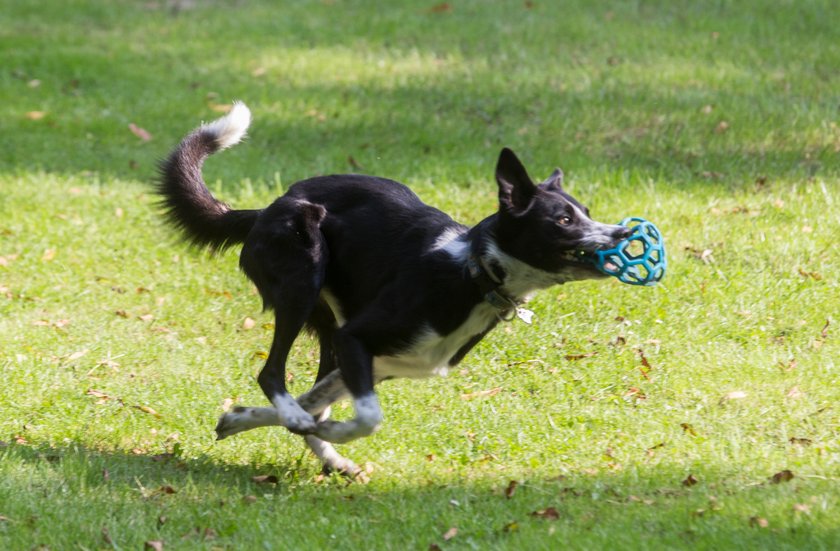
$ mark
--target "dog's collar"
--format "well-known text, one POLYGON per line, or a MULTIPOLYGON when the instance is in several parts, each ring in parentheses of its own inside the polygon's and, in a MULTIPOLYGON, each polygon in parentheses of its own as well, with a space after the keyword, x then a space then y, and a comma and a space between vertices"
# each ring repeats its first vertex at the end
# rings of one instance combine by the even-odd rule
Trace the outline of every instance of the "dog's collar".
POLYGON ((521 301, 517 300, 501 291, 502 281, 493 270, 487 267, 481 257, 476 252, 471 252, 467 259, 467 266, 471 277, 478 287, 484 301, 497 310, 497 314, 500 320, 509 321, 514 318, 521 301))

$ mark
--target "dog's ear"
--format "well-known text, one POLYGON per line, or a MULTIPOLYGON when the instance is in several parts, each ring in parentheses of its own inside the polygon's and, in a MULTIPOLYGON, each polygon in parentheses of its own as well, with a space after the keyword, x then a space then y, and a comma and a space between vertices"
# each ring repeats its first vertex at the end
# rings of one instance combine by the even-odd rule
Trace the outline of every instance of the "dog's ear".
POLYGON ((498 161, 495 174, 499 190, 500 209, 513 213, 518 213, 527 210, 532 201, 537 189, 524 167, 515 154, 509 148, 504 148, 501 152, 498 161))
POLYGON ((560 168, 556 168, 553 173, 539 186, 548 191, 561 192, 564 179, 564 175, 562 170, 560 168))

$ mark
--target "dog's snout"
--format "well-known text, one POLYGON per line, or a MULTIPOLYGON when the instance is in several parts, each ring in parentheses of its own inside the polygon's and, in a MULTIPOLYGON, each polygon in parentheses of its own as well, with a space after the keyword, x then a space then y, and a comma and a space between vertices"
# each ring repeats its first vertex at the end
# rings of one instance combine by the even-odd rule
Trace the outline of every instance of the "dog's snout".
POLYGON ((615 231, 613 235, 615 239, 622 240, 628 238, 632 233, 632 229, 624 226, 618 226, 615 231))

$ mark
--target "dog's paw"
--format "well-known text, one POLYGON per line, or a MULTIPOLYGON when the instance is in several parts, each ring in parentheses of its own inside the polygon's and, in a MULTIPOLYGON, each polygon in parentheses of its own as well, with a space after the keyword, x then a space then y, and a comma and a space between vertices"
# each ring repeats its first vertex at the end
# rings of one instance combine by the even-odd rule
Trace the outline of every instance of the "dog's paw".
POLYGON ((215 428, 218 441, 241 432, 264 426, 274 426, 283 424, 274 408, 254 407, 249 407, 237 406, 220 417, 215 428))
POLYGON ((312 416, 302 410, 299 415, 292 415, 283 419, 282 424, 292 433, 300 435, 307 435, 312 434, 316 431, 317 423, 313 416, 312 416))
POLYGON ((239 432, 244 429, 237 428, 237 424, 229 413, 221 415, 215 427, 216 439, 221 440, 239 432))
POLYGON ((274 405, 281 424, 287 428, 292 433, 303 435, 311 434, 315 431, 317 423, 314 417, 303 409, 293 397, 287 394, 283 394, 275 397, 272 401, 274 405))

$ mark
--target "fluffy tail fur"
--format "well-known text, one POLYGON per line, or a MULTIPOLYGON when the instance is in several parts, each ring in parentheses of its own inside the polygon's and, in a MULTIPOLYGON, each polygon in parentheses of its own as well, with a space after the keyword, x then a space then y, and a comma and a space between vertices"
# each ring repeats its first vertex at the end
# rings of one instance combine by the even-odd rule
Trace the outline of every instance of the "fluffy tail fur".
POLYGON ((219 250, 244 241, 253 226, 260 211, 256 210, 234 210, 214 197, 206 186, 202 176, 202 165, 209 155, 237 144, 245 135, 251 120, 250 111, 244 103, 235 102, 227 115, 215 121, 202 125, 186 137, 160 166, 161 179, 158 188, 169 221, 183 232, 187 240, 199 246, 219 250))

